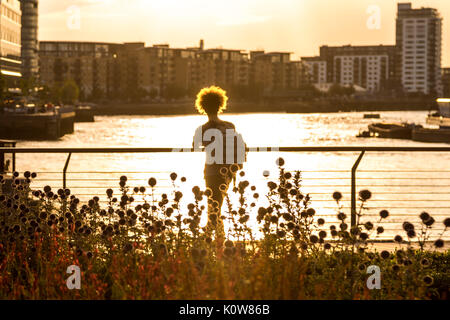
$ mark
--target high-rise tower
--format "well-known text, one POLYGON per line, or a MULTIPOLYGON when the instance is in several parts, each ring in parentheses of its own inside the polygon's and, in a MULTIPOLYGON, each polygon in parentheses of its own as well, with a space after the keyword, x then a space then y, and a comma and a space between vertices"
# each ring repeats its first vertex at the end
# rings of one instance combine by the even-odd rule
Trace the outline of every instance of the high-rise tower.
POLYGON ((38 57, 38 38, 37 40, 38 32, 38 0, 21 0, 22 22, 22 31, 21 35, 22 49, 22 74, 24 78, 37 78, 39 70, 38 57))
POLYGON ((425 94, 442 95, 441 68, 442 38, 442 19, 437 9, 427 8, 413 9, 411 3, 398 3, 398 9, 396 33, 397 58, 402 62, 398 64, 397 75, 401 80, 405 92, 421 92, 425 94))

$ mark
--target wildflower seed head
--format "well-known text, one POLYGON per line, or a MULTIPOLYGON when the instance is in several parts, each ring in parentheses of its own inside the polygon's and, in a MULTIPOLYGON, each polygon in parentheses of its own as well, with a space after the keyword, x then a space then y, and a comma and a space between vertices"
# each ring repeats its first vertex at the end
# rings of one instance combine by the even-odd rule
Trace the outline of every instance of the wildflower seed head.
POLYGON ((315 215, 315 209, 311 208, 308 208, 306 212, 307 212, 308 216, 312 217, 313 216, 315 215))
POLYGON ((220 174, 224 176, 226 176, 228 173, 228 168, 226 167, 222 167, 220 170, 220 174))
POLYGON ((206 188, 205 192, 204 190, 204 195, 208 197, 211 197, 212 195, 212 190, 210 188, 206 188))
POLYGON ((402 226, 405 231, 407 232, 411 230, 414 231, 414 225, 409 222, 404 222, 402 226))
POLYGON ((372 222, 368 221, 370 222, 366 222, 364 225, 364 227, 367 228, 365 229, 369 231, 373 229, 373 227, 374 227, 372 222))
POLYGON ((407 233, 408 238, 413 238, 417 235, 416 234, 415 230, 408 230, 407 233))
POLYGON ((427 227, 431 227, 434 223, 435 222, 434 218, 430 216, 427 220, 423 221, 423 222, 427 227))
POLYGON ((311 235, 310 238, 311 243, 315 244, 315 243, 319 242, 319 238, 315 235, 311 235))
POLYGON ((335 191, 337 192, 334 192, 332 196, 335 201, 339 201, 342 199, 342 195, 341 192, 335 191))
POLYGON ((386 210, 381 210, 379 213, 380 217, 383 219, 387 218, 389 216, 389 212, 386 210))
POLYGON ((369 237, 367 233, 364 232, 359 235, 360 239, 364 241, 368 239, 368 237, 369 237))
POLYGON ((156 184, 157 182, 155 178, 151 177, 148 181, 149 186, 153 188, 156 184))
POLYGON ((232 164, 230 167, 230 171, 234 174, 238 172, 239 170, 239 166, 236 164, 232 164))
POLYGON ((339 214, 338 212, 337 218, 340 220, 344 221, 346 218, 347 217, 345 213, 341 212, 339 214))
POLYGON ((422 281, 423 281, 425 285, 430 286, 432 285, 434 281, 432 277, 427 275, 428 276, 423 277, 422 281))
POLYGON ((429 219, 430 217, 429 213, 425 212, 422 212, 419 216, 422 221, 425 221, 429 219))
POLYGON ((280 167, 282 167, 285 163, 284 159, 280 157, 280 159, 279 157, 276 161, 276 165, 280 167))
POLYGON ((424 257, 421 261, 421 265, 425 267, 428 267, 430 264, 429 260, 425 258, 424 257))
POLYGON ((174 172, 173 171, 170 175, 171 180, 174 181, 177 179, 177 174, 174 172))
POLYGON ((366 201, 370 199, 372 194, 371 193, 369 190, 362 190, 359 192, 359 196, 362 201, 366 201))
POLYGON ((233 242, 230 240, 226 240, 224 244, 226 246, 224 247, 230 248, 234 246, 233 242))
POLYGON ((443 223, 444 223, 444 224, 446 228, 450 228, 450 218, 446 218, 443 223))
POLYGON ((434 246, 437 248, 442 248, 444 245, 444 241, 441 239, 439 239, 434 242, 434 246))

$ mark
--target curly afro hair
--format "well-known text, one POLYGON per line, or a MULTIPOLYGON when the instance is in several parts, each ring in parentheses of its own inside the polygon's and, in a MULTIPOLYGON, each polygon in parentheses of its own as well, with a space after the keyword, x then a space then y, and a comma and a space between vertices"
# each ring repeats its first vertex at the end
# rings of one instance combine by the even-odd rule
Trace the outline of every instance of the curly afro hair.
POLYGON ((223 112, 226 109, 228 97, 226 95, 226 91, 225 91, 219 87, 215 86, 211 86, 202 89, 197 95, 197 98, 195 104, 196 108, 200 114, 215 114, 223 112))

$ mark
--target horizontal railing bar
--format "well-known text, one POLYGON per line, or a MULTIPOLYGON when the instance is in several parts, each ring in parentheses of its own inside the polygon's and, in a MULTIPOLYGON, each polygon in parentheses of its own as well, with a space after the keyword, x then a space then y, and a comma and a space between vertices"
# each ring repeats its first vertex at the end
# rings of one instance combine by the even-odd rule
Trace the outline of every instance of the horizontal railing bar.
MULTIPOLYGON (((385 194, 394 195, 422 195, 441 194, 450 194, 450 192, 435 192, 429 191, 431 192, 376 192, 376 195, 381 195, 379 194, 387 195, 385 194)), ((328 192, 312 192, 307 194, 314 195, 330 195, 330 193, 328 192)), ((351 194, 351 192, 347 192, 341 191, 343 192, 339 192, 344 195, 349 194, 351 194)))
MULTIPOLYGON (((302 147, 267 147, 247 148, 247 151, 252 152, 352 152, 371 151, 394 152, 450 152, 450 147, 396 147, 374 146, 306 146, 302 147)), ((149 153, 194 152, 203 152, 203 149, 185 148, 157 148, 135 147, 122 147, 100 148, 19 148, 0 148, 0 152, 9 153, 149 153)))
MULTIPOLYGON (((396 173, 416 173, 414 172, 421 173, 425 172, 432 173, 440 173, 445 172, 450 173, 450 170, 360 170, 357 172, 362 173, 366 172, 371 173, 375 172, 396 173)), ((125 173, 170 173, 173 171, 70 171, 70 173, 92 173, 107 174, 116 173, 120 174, 125 173)), ((347 173, 352 170, 301 170, 302 173, 347 173)), ((42 173, 55 174, 62 173, 59 171, 33 171, 36 173, 42 173)))
MULTIPOLYGON (((392 187, 396 188, 401 187, 420 187, 435 188, 446 187, 450 187, 450 185, 358 185, 358 187, 392 187)), ((349 185, 302 185, 303 188, 315 188, 320 187, 325 188, 323 187, 330 188, 340 188, 349 187, 349 185)), ((70 186, 72 187, 67 187, 70 188, 106 188, 109 186, 70 186)), ((159 188, 171 187, 173 186, 159 186, 159 188)), ((136 186, 128 186, 128 187, 132 188, 136 186)), ((415 192, 411 192, 410 194, 412 193, 413 194, 415 192)), ((304 192, 307 193, 309 192, 304 192)), ((391 193, 394 194, 396 193, 391 193)))
MULTIPOLYGON (((414 177, 404 178, 406 177, 400 178, 373 177, 371 178, 357 178, 360 180, 382 180, 380 179, 389 180, 446 180, 450 180, 450 177, 446 178, 435 178, 437 177, 429 178, 414 177)), ((119 181, 119 178, 67 178, 66 181, 119 181)), ((314 180, 341 180, 346 179, 341 177, 337 178, 331 178, 324 177, 316 178, 310 177, 312 178, 302 178, 303 181, 314 180)), ((40 179, 33 179, 33 181, 59 181, 62 179, 52 178, 44 178, 40 179)), ((141 181, 147 178, 133 178, 127 177, 127 181, 141 181)), ((162 181, 170 180, 169 178, 158 178, 162 181)))

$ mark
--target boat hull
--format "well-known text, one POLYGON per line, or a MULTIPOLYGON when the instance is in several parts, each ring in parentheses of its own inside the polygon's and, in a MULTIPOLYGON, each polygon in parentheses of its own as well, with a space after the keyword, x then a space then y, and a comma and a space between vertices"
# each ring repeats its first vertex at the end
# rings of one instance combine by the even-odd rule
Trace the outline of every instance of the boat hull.
POLYGON ((89 107, 79 107, 75 109, 75 122, 93 122, 95 121, 94 117, 94 113, 92 109, 89 107))
POLYGON ((445 143, 450 143, 450 129, 435 129, 417 128, 412 131, 412 140, 420 142, 424 142, 445 143))
POLYGON ((407 126, 400 125, 394 124, 370 124, 369 129, 370 133, 381 138, 400 139, 411 139, 412 135, 412 128, 407 126))

